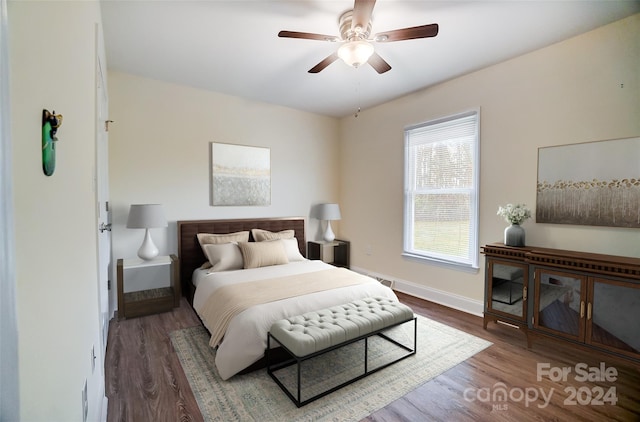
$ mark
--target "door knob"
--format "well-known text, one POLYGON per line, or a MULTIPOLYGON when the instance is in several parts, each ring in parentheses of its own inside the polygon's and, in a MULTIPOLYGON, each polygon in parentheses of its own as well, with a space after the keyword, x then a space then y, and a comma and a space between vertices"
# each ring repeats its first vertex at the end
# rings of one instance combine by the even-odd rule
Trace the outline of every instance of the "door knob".
POLYGON ((101 222, 99 227, 99 231, 102 233, 105 231, 111 231, 111 228, 112 224, 110 223, 106 224, 103 222, 101 222))

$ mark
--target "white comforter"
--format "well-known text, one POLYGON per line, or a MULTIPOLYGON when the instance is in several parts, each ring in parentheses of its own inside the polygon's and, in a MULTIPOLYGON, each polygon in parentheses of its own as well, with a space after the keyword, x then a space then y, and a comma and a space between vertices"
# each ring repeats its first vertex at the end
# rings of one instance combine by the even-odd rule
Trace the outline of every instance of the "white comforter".
MULTIPOLYGON (((226 333, 217 350, 215 363, 221 377, 226 380, 257 361, 262 357, 267 346, 267 334, 274 321, 316 310, 338 305, 366 297, 378 296, 398 300, 392 290, 372 278, 370 283, 362 284, 285 299, 258 305, 243 311, 231 320, 226 333)), ((196 290, 193 304, 196 311, 201 317, 200 312, 208 297, 219 287, 230 284, 261 280, 267 280, 282 276, 299 274, 332 268, 330 265, 318 260, 293 262, 288 264, 243 270, 220 272, 208 274, 206 270, 195 270, 193 279, 196 290)), ((203 320, 204 325, 208 328, 208 322, 203 320)))

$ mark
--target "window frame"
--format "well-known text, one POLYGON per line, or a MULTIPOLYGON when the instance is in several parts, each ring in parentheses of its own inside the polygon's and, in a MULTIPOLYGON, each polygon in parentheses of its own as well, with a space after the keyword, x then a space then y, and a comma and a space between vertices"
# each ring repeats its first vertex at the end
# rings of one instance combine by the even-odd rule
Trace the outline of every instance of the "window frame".
MULTIPOLYGON (((480 108, 475 108, 466 111, 434 119, 418 124, 405 127, 404 132, 404 191, 403 200, 404 204, 403 241, 403 256, 423 262, 433 263, 457 270, 475 271, 479 270, 479 211, 480 201, 479 196, 480 180, 480 108), (413 248, 414 240, 414 197, 418 190, 410 184, 415 180, 415 176, 412 172, 412 161, 413 156, 410 146, 410 136, 412 131, 423 128, 468 117, 475 115, 475 141, 473 147, 472 164, 473 168, 472 177, 472 187, 468 188, 470 196, 468 258, 458 259, 451 255, 445 255, 432 251, 417 250, 413 248)), ((434 191, 444 191, 447 189, 437 189, 434 191)))

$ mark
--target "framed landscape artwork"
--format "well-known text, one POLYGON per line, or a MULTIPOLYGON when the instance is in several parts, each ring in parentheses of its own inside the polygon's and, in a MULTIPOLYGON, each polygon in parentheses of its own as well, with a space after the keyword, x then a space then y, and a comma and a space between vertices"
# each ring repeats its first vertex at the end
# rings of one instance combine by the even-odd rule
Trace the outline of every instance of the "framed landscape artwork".
POLYGON ((538 168, 536 218, 536 223, 550 223, 624 227, 640 227, 640 137, 551 147, 538 148, 538 168))
POLYGON ((271 197, 270 148, 218 143, 211 143, 211 206, 261 206, 270 205, 271 197))

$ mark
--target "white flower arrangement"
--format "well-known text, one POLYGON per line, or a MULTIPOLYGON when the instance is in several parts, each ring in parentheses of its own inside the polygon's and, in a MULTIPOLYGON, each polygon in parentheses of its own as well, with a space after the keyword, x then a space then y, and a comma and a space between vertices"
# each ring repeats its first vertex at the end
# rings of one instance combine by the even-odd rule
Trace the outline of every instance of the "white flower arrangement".
POLYGON ((506 207, 499 206, 497 214, 505 219, 508 223, 520 225, 521 224, 531 217, 531 213, 530 209, 526 208, 526 204, 507 204, 506 207))

